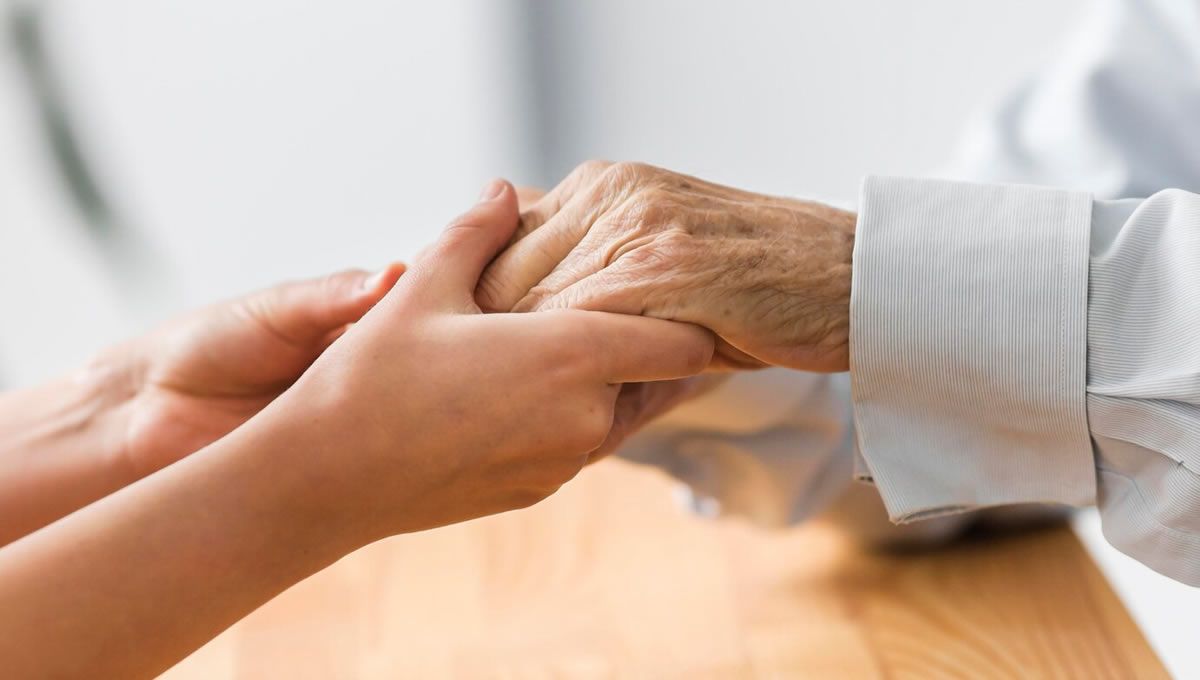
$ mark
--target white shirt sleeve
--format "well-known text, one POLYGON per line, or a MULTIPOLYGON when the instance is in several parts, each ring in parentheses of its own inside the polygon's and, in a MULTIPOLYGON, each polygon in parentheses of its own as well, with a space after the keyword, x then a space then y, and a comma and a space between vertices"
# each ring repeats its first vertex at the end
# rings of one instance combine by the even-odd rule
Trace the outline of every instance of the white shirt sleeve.
POLYGON ((1200 196, 1178 190, 1162 191, 1143 201, 1093 202, 1088 194, 1056 189, 872 177, 864 183, 855 248, 851 318, 851 360, 857 444, 893 520, 902 521, 995 505, 1031 502, 1099 505, 1105 535, 1116 547, 1174 579, 1200 586, 1200 292, 1200 196))

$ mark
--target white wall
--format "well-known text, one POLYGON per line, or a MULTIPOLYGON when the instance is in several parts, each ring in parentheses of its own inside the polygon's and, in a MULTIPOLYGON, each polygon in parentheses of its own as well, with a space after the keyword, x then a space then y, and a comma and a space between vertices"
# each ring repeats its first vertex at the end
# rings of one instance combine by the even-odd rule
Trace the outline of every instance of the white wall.
POLYGON ((970 112, 995 97, 1052 52, 1055 41, 1084 3, 1011 0, 1000 2, 849 0, 814 2, 686 0, 610 0, 600 3, 542 3, 555 59, 543 68, 556 85, 544 104, 550 112, 549 166, 559 174, 584 157, 645 160, 756 190, 853 198, 864 173, 924 173, 946 158, 970 112))
POLYGON ((280 0, 197 2, 190 0, 65 0, 47 5, 47 33, 81 131, 106 187, 138 233, 152 274, 134 277, 123 262, 111 268, 89 248, 77 218, 63 199, 11 59, 4 60, 0 89, 0 178, 4 178, 0 255, 1 310, 0 373, 12 384, 37 380, 82 360, 93 349, 171 311, 287 278, 355 266, 371 267, 411 255, 493 175, 529 176, 533 161, 518 69, 524 62, 512 40, 513 4, 471 0, 430 3, 297 3, 280 0))

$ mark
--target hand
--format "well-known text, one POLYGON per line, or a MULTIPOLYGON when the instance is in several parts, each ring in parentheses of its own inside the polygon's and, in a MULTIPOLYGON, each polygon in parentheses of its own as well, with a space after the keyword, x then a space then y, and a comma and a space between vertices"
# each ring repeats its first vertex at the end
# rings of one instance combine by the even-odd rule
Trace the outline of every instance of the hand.
POLYGON ((318 279, 285 284, 188 314, 145 336, 103 353, 87 372, 94 378, 102 374, 106 382, 128 395, 123 454, 137 477, 142 477, 208 445, 243 424, 287 389, 349 324, 354 323, 388 292, 404 271, 403 265, 393 264, 373 276, 363 271, 346 271, 318 279))
POLYGON ((570 308, 646 315, 704 325, 719 335, 718 363, 725 366, 752 367, 768 364, 815 371, 839 371, 848 369, 850 271, 856 215, 817 203, 759 195, 724 187, 642 164, 591 162, 580 167, 523 215, 515 242, 491 264, 481 280, 476 296, 482 309, 525 311, 570 308))
POLYGON ((386 298, 325 352, 295 386, 250 425, 264 442, 291 452, 288 465, 311 466, 310 477, 321 480, 328 510, 371 539, 429 528, 525 506, 541 500, 571 478, 612 435, 615 403, 622 383, 674 379, 696 374, 708 364, 713 348, 712 334, 695 326, 630 316, 568 310, 539 314, 482 314, 473 296, 481 271, 511 237, 518 220, 515 192, 508 183, 494 183, 477 206, 448 227, 438 242, 424 252, 386 298))
MULTIPOLYGON (((644 427, 683 403, 700 396, 718 387, 726 378, 722 376, 711 374, 675 380, 630 383, 622 386, 614 410, 614 422, 607 439, 598 449, 589 455, 588 464, 596 462, 617 451, 624 442, 644 427)), ((519 209, 524 215, 547 194, 539 187, 524 186, 516 188, 519 209)))

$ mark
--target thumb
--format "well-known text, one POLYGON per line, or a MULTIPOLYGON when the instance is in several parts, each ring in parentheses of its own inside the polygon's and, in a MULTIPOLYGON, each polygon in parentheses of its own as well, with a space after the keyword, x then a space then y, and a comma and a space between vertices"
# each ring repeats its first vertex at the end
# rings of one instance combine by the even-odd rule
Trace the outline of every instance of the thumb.
POLYGON ((437 241, 420 255, 412 273, 413 286, 423 291, 422 297, 442 302, 464 300, 472 303, 477 283, 485 267, 508 242, 515 230, 519 220, 517 194, 510 183, 495 179, 485 187, 477 204, 446 227, 437 241))
POLYGON ((262 326, 286 342, 300 346, 319 344, 332 333, 346 325, 357 321, 390 290, 404 272, 404 264, 394 263, 373 274, 360 270, 347 270, 319 278, 281 284, 243 298, 243 310, 262 326))

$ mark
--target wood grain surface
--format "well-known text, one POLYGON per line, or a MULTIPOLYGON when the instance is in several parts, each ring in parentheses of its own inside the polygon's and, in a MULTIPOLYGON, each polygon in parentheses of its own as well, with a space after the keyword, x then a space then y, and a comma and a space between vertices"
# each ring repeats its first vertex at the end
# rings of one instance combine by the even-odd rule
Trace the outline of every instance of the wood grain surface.
POLYGON ((174 668, 167 678, 931 678, 1163 678, 1167 673, 1074 535, 1065 527, 963 542, 929 554, 881 555, 860 550, 829 526, 815 523, 793 531, 764 531, 729 521, 714 522, 690 517, 671 500, 672 483, 654 472, 608 460, 588 470, 551 499, 531 509, 422 534, 394 538, 366 548, 284 593, 174 668))

